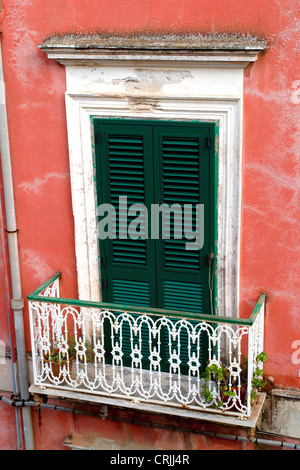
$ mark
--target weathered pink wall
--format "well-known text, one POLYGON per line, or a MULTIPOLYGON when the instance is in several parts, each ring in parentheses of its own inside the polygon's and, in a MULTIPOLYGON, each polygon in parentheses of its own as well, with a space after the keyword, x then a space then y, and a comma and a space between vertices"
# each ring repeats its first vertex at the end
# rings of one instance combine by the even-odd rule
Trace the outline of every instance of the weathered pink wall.
MULTIPOLYGON (((286 387, 300 387, 299 365, 292 362, 293 342, 300 339, 299 314, 299 249, 300 245, 299 234, 299 105, 293 97, 293 83, 300 79, 299 61, 296 52, 299 47, 299 6, 297 0, 253 0, 249 3, 242 0, 99 0, 60 0, 28 2, 24 0, 4 0, 1 15, 2 43, 8 114, 20 249, 21 269, 24 297, 55 271, 62 270, 64 296, 77 296, 73 224, 71 201, 67 138, 64 102, 65 72, 63 67, 48 59, 37 47, 46 37, 56 34, 75 32, 83 33, 104 31, 117 34, 144 32, 148 33, 223 32, 248 33, 264 37, 270 46, 245 72, 242 227, 240 284, 242 315, 249 316, 261 291, 268 294, 267 315, 265 329, 265 349, 269 357, 265 370, 274 378, 276 385, 286 387)), ((53 429, 53 442, 36 432, 39 448, 55 447, 55 416, 49 412, 49 430, 53 429)), ((25 309, 25 321, 27 345, 30 350, 28 315, 25 309)), ((61 418, 60 423, 67 435, 69 431, 69 418, 61 418)))
POLYGON ((254 444, 250 442, 234 441, 212 438, 195 433, 196 434, 170 430, 163 430, 157 427, 150 428, 137 424, 98 419, 94 417, 79 416, 68 413, 60 412, 49 410, 43 410, 39 421, 38 413, 33 413, 33 418, 35 430, 35 435, 34 435, 36 447, 42 450, 66 450, 67 448, 63 443, 68 435, 77 433, 82 435, 101 436, 121 444, 125 441, 134 443, 145 448, 151 448, 165 450, 251 450, 254 448, 254 444))

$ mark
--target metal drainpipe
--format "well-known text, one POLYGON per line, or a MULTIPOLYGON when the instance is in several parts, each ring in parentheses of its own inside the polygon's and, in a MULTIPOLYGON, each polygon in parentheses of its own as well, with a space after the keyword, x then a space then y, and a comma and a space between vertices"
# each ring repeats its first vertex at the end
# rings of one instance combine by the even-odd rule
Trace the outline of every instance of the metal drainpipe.
MULTIPOLYGON (((24 301, 22 295, 18 248, 18 242, 14 198, 13 182, 9 141, 6 107, 5 89, 3 71, 1 41, 0 43, 0 148, 4 198, 7 230, 12 296, 11 304, 14 316, 14 320, 18 367, 19 383, 21 399, 28 400, 30 396, 29 391, 28 369, 27 364, 23 314, 24 301)), ((34 446, 31 413, 30 408, 24 407, 22 410, 25 446, 25 450, 33 450, 34 446)))
MULTIPOLYGON (((8 276, 8 267, 6 250, 5 245, 4 229, 3 218, 2 203, 0 198, 0 233, 2 249, 4 261, 4 277, 5 291, 6 307, 7 317, 9 336, 11 357, 12 379, 14 396, 19 395, 18 383, 17 382, 17 364, 14 349, 12 335, 12 328, 10 314, 10 309, 9 302, 10 296, 8 276)), ((17 436, 18 450, 22 449, 21 448, 20 431, 20 424, 19 413, 16 407, 15 410, 16 426, 17 436)))

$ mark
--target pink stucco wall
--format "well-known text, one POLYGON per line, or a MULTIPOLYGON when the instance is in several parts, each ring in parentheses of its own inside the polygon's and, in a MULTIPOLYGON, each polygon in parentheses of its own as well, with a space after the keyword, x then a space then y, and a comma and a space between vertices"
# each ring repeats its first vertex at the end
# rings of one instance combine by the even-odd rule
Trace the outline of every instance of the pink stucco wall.
MULTIPOLYGON (((299 6, 296 0, 277 1, 209 0, 76 0, 69 2, 63 0, 43 1, 5 0, 0 14, 2 37, 3 60, 20 250, 21 273, 24 297, 57 270, 62 272, 64 297, 77 297, 74 237, 64 100, 65 84, 65 69, 54 61, 50 61, 37 47, 45 38, 57 34, 74 32, 83 33, 104 31, 116 34, 144 32, 148 33, 223 32, 248 33, 260 36, 268 40, 268 50, 259 57, 258 61, 245 70, 244 110, 241 258, 240 281, 241 315, 249 316, 261 292, 267 293, 268 297, 265 330, 265 349, 269 357, 265 369, 279 387, 300 387, 299 364, 292 360, 294 342, 300 340, 299 303, 300 274, 299 259, 299 223, 300 215, 299 192, 299 94, 295 97, 295 82, 300 79, 299 61, 296 51, 300 44, 299 29, 299 6)), ((60 441, 67 436, 69 418, 61 418, 60 441)), ((43 441, 43 436, 37 433, 38 447, 55 447, 54 440, 43 441)), ((28 313, 25 308, 26 346, 30 349, 28 313)), ((49 429, 55 428, 55 415, 44 417, 49 420, 49 429)), ((0 324, 4 323, 4 310, 1 303, 0 324)), ((7 342, 7 327, 0 333, 7 342)), ((58 433, 53 431, 53 439, 58 439, 58 433)), ((3 281, 0 272, 0 290, 3 281)))

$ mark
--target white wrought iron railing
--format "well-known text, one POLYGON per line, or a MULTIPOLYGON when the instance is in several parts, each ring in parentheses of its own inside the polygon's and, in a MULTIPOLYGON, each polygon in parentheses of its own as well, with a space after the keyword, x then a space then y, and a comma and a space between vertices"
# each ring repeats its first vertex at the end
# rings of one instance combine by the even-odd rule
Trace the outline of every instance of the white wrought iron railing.
POLYGON ((59 272, 28 297, 30 314, 34 386, 76 391, 79 397, 81 392, 130 400, 137 405, 142 402, 170 407, 230 414, 246 420, 250 415, 253 399, 255 395, 256 373, 261 374, 264 330, 264 314, 266 295, 261 295, 250 319, 201 315, 197 318, 186 312, 171 311, 66 299, 59 297, 59 272))

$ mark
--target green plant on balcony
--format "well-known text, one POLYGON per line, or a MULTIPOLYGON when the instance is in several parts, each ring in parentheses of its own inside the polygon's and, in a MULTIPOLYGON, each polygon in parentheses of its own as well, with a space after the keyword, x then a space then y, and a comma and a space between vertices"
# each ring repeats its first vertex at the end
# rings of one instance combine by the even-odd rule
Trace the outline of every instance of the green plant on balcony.
MULTIPOLYGON (((252 386, 250 397, 251 398, 251 402, 255 402, 256 401, 258 397, 258 393, 265 388, 267 384, 267 380, 264 375, 263 369, 260 369, 257 365, 254 371, 251 384, 252 386)), ((267 362, 268 358, 267 354, 263 351, 257 355, 256 358, 256 362, 258 363, 262 363, 267 362)))
POLYGON ((213 399, 213 395, 208 386, 207 387, 208 382, 213 381, 217 382, 219 385, 219 398, 216 405, 217 408, 221 408, 224 404, 229 399, 236 396, 236 392, 233 387, 229 387, 229 382, 230 372, 226 367, 215 364, 212 364, 207 366, 203 375, 205 382, 202 388, 202 395, 204 398, 206 403, 212 402, 213 399))
MULTIPOLYGON (((218 386, 219 393, 216 405, 217 408, 221 408, 230 398, 233 398, 238 395, 237 391, 239 387, 239 395, 241 403, 243 403, 246 397, 248 377, 248 359, 243 356, 240 366, 241 369, 239 377, 239 386, 237 386, 237 379, 233 379, 230 385, 230 370, 223 365, 211 364, 207 366, 202 376, 205 381, 202 387, 202 391, 201 395, 204 399, 206 403, 211 403, 213 400, 213 395, 208 385, 209 382, 215 382, 218 386)), ((252 377, 250 398, 252 403, 258 398, 258 392, 264 389, 267 383, 267 380, 264 375, 263 370, 256 366, 252 377)), ((256 356, 256 363, 266 362, 268 358, 267 354, 263 351, 256 356)))

